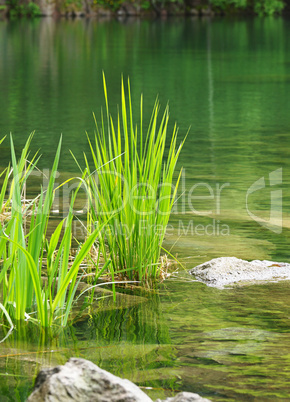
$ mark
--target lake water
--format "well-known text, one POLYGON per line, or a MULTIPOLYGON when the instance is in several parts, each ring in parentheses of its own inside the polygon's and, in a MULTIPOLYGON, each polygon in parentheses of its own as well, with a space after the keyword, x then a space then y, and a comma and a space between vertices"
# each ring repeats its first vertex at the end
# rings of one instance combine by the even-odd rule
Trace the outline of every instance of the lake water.
MULTIPOLYGON (((144 95, 144 114, 147 122, 157 94, 163 109, 169 100, 170 112, 170 132, 176 120, 179 127, 180 141, 190 129, 178 166, 184 169, 177 202, 164 245, 189 268, 212 258, 228 255, 246 259, 269 259, 277 261, 289 261, 290 153, 290 20, 279 18, 236 20, 219 19, 209 20, 189 19, 105 21, 83 20, 47 20, 0 22, 0 138, 12 132, 17 149, 21 149, 29 133, 34 130, 33 150, 41 149, 42 157, 39 168, 51 167, 58 140, 63 134, 63 147, 60 170, 64 178, 78 172, 69 149, 81 160, 83 152, 89 152, 85 131, 92 135, 94 127, 92 111, 99 117, 104 101, 102 85, 102 70, 106 75, 111 110, 114 116, 120 100, 120 76, 130 77, 134 110, 138 113, 140 94, 144 95)), ((87 358, 100 366, 152 390, 144 390, 153 398, 173 395, 179 390, 197 392, 215 401, 285 401, 290 399, 290 329, 289 282, 224 290, 217 290, 195 282, 181 270, 177 277, 164 282, 159 289, 136 296, 120 296, 117 304, 107 301, 99 302, 73 326, 48 342, 33 329, 15 331, 0 346, 0 401, 23 401, 30 392, 33 378, 41 366, 63 364, 71 355, 87 358)), ((0 147, 0 167, 5 167, 10 159, 8 139, 0 147)))

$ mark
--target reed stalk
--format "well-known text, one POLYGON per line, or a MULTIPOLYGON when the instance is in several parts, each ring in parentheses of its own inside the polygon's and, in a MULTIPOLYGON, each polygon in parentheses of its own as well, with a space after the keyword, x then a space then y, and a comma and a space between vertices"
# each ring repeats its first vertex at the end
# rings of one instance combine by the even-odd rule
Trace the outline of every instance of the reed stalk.
POLYGON ((103 74, 103 80, 106 108, 105 116, 101 115, 101 122, 99 126, 95 118, 96 127, 94 144, 88 136, 88 140, 93 163, 93 170, 85 154, 85 166, 88 174, 87 181, 91 219, 97 227, 102 226, 99 242, 101 250, 106 260, 112 260, 112 268, 115 272, 119 271, 128 278, 142 280, 148 278, 156 278, 160 270, 160 257, 161 247, 181 176, 180 171, 174 185, 174 174, 178 158, 183 145, 184 141, 178 146, 177 141, 178 130, 175 124, 168 148, 166 147, 169 115, 168 105, 160 118, 160 106, 158 100, 156 100, 147 132, 143 131, 143 96, 140 102, 140 123, 138 128, 134 123, 129 79, 127 96, 126 97, 123 79, 121 87, 121 107, 115 124, 109 110, 106 81, 103 74), (108 224, 106 223, 112 214, 115 214, 108 224))
MULTIPOLYGON (((55 325, 67 326, 70 313, 73 305, 78 284, 82 276, 79 271, 80 265, 84 262, 102 229, 102 224, 93 230, 80 247, 71 263, 71 255, 73 208, 77 194, 83 182, 83 178, 80 178, 78 187, 72 195, 69 212, 65 219, 61 220, 51 236, 48 236, 47 230, 49 226, 50 214, 55 194, 54 184, 60 156, 61 144, 61 138, 58 145, 47 189, 41 189, 38 197, 24 205, 22 196, 28 177, 36 166, 38 159, 37 155, 33 156, 32 161, 28 162, 29 147, 33 136, 30 135, 17 162, 12 137, 10 139, 11 148, 12 172, 9 167, 3 172, 4 178, 0 194, 0 205, 4 206, 5 219, 1 222, 0 237, 0 283, 2 296, 1 313, 2 317, 9 317, 14 322, 22 322, 29 319, 46 328, 55 325), (25 220, 28 216, 30 220, 29 232, 25 234, 25 220), (7 189, 10 178, 10 193, 7 189), (5 201, 5 195, 8 191, 8 197, 5 201), (46 265, 42 264, 45 258, 46 265)), ((107 261, 107 267, 111 261, 107 261)))

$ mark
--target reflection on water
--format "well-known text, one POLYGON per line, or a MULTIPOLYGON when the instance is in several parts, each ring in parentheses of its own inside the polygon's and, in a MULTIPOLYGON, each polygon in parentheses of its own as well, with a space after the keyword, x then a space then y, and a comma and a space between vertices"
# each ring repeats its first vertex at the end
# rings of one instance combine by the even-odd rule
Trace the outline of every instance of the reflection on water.
POLYGON ((290 342, 289 331, 290 308, 288 304, 289 282, 223 290, 208 288, 204 284, 190 282, 191 277, 184 274, 163 284, 158 293, 146 293, 140 295, 140 303, 135 299, 131 307, 123 308, 120 295, 116 306, 110 309, 108 302, 96 304, 90 311, 89 319, 84 316, 72 327, 59 332, 58 336, 46 337, 31 327, 14 331, 1 347, 1 383, 0 396, 3 401, 10 388, 10 400, 24 400, 32 388, 32 379, 41 367, 62 364, 71 356, 86 358, 117 375, 130 379, 142 387, 153 388, 144 390, 153 398, 170 396, 181 390, 197 392, 215 401, 258 400, 281 400, 289 398, 289 383, 290 363, 289 352, 290 342))
MULTIPOLYGON (((89 149, 84 132, 93 133, 92 110, 98 115, 103 101, 101 73, 105 70, 113 118, 120 102, 120 78, 122 73, 131 80, 133 106, 138 110, 140 93, 144 94, 144 119, 148 120, 157 93, 163 106, 170 100, 171 126, 177 121, 181 139, 191 126, 179 163, 184 169, 179 190, 179 195, 165 240, 165 247, 185 261, 187 268, 214 257, 229 255, 247 259, 289 260, 290 199, 289 194, 289 136, 290 123, 289 106, 290 76, 289 21, 279 18, 236 20, 186 20, 107 22, 89 20, 57 21, 48 18, 35 21, 0 22, 0 138, 12 130, 18 153, 31 130, 36 130, 33 147, 43 153, 40 169, 51 166, 59 136, 63 134, 64 144, 61 161, 61 177, 67 178, 77 170, 69 149, 80 159, 89 149), (271 208, 279 212, 279 199, 273 196, 283 189, 283 232, 279 233, 261 225, 261 220, 269 220, 271 208), (282 167, 282 184, 272 184, 270 175, 282 167), (264 184, 250 194, 246 203, 248 190, 256 182, 264 184)), ((288 400, 290 396, 289 379, 289 283, 220 291, 186 279, 166 281, 157 294, 141 295, 139 300, 121 296, 117 305, 107 301, 98 302, 77 321, 74 326, 60 333, 51 340, 30 327, 27 332, 15 331, 1 344, 1 379, 0 400, 24 400, 31 388, 32 378, 41 365, 63 364, 71 355, 85 357, 116 374, 153 388, 147 391, 153 399, 180 390, 196 391, 215 401, 243 401, 288 400)), ((10 156, 7 139, 0 147, 0 167, 7 166, 10 156)))
POLYGON ((183 381, 183 388, 199 390, 209 394, 214 401, 237 400, 289 400, 289 374, 290 362, 288 350, 290 338, 289 333, 290 329, 289 325, 290 311, 288 303, 289 282, 244 288, 237 288, 225 291, 208 288, 200 284, 183 283, 182 287, 187 299, 180 303, 180 284, 172 281, 168 286, 171 290, 171 294, 168 304, 164 301, 163 308, 167 305, 170 311, 171 323, 171 341, 176 345, 177 355, 180 361, 179 374, 183 381))
MULTIPOLYGON (((88 311, 79 318, 75 325, 63 330, 55 328, 46 334, 29 324, 17 327, 7 339, 1 348, 0 373, 2 378, 0 390, 0 400, 5 400, 6 391, 10 389, 11 400, 18 400, 18 394, 23 401, 31 391, 33 379, 41 367, 49 367, 62 364, 71 356, 86 358, 117 375, 128 378, 141 385, 146 385, 150 371, 175 365, 175 348, 171 343, 168 326, 164 317, 158 293, 153 294, 146 292, 143 296, 134 296, 118 294, 116 303, 112 303, 106 299, 100 300, 91 306, 88 311)), ((158 388, 157 395, 163 395, 162 388, 166 388, 170 394, 176 387, 176 379, 169 377, 161 383, 159 378, 155 378, 150 381, 151 387, 158 388)), ((6 336, 4 329, 0 336, 6 336)))

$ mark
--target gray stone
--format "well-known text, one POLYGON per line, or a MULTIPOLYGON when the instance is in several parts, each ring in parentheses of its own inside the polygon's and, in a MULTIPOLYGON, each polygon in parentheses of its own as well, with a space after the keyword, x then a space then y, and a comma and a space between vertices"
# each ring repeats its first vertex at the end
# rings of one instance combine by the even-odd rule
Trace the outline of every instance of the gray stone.
POLYGON ((194 16, 198 16, 199 15, 199 11, 195 8, 191 8, 188 13, 190 15, 194 16))
POLYGON ((277 282, 283 280, 290 280, 290 264, 281 262, 276 262, 264 260, 264 261, 255 260, 250 262, 233 257, 220 257, 199 265, 193 268, 189 271, 190 274, 195 276, 197 280, 202 282, 212 287, 221 288, 239 285, 240 286, 256 284, 268 282, 277 282))
POLYGON ((184 392, 180 392, 180 393, 175 396, 176 397, 168 398, 164 401, 162 401, 159 399, 155 402, 210 402, 210 400, 202 397, 195 393, 184 392))
POLYGON ((134 384, 126 379, 122 379, 100 368, 91 362, 84 359, 75 358, 71 358, 65 365, 40 371, 37 377, 34 390, 26 402, 66 402, 70 401, 85 402, 89 401, 94 402, 153 402, 150 398, 134 384))
POLYGON ((201 11, 201 15, 206 16, 213 16, 214 14, 214 13, 210 7, 206 7, 208 8, 202 8, 201 11))

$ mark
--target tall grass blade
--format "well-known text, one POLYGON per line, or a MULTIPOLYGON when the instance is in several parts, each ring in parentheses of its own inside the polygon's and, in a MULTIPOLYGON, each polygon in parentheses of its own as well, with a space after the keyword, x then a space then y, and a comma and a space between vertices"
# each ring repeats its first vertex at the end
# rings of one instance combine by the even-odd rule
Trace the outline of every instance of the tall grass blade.
POLYGON ((140 101, 140 127, 135 126, 134 121, 130 85, 128 80, 128 96, 122 79, 121 85, 121 105, 116 126, 109 112, 107 88, 104 73, 103 80, 107 119, 109 123, 106 130, 101 114, 101 126, 96 123, 95 144, 87 137, 94 166, 93 173, 85 155, 85 165, 88 173, 87 182, 91 218, 97 222, 105 225, 105 230, 101 234, 99 241, 100 247, 106 261, 111 260, 113 272, 124 270, 128 279, 144 279, 158 276, 161 247, 179 183, 180 175, 174 180, 177 161, 184 142, 177 146, 177 128, 174 127, 169 147, 167 147, 167 136, 169 116, 168 105, 160 119, 159 114, 160 106, 158 100, 155 102, 147 131, 144 136, 143 123, 143 96, 140 101), (108 226, 105 222, 113 212, 114 217, 108 226))

